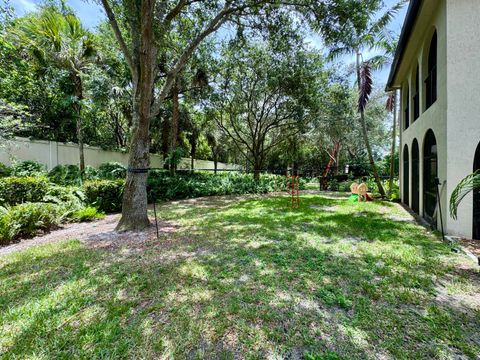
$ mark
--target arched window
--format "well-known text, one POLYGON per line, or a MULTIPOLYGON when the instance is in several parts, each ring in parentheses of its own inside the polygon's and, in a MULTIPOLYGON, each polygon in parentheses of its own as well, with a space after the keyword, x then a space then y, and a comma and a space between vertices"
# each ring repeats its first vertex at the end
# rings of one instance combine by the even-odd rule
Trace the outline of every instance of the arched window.
POLYGON ((419 83, 420 85, 419 78, 419 67, 417 64, 415 75, 415 84, 413 96, 413 121, 417 120, 420 115, 420 94, 419 92, 420 88, 419 83))
POLYGON ((437 193, 438 187, 437 183, 438 173, 438 155, 436 138, 432 130, 428 130, 424 143, 424 157, 423 172, 424 176, 423 181, 424 216, 424 217, 434 225, 436 225, 436 222, 434 216, 437 204, 437 193))
POLYGON ((409 205, 409 155, 408 146, 406 145, 404 146, 403 157, 403 200, 404 204, 409 205))
POLYGON ((408 86, 407 84, 406 93, 406 94, 404 98, 405 103, 404 112, 404 130, 408 128, 410 124, 410 117, 409 98, 409 93, 408 86))
MULTIPOLYGON (((480 240, 480 191, 478 188, 473 195, 473 239, 480 240)), ((480 142, 476 150, 474 162, 474 166, 473 171, 480 170, 480 142)))
POLYGON ((418 142, 415 138, 412 144, 411 156, 412 158, 412 184, 411 188, 412 194, 412 202, 411 207, 413 211, 419 214, 419 163, 420 165, 419 158, 419 147, 418 142))
POLYGON ((428 58, 428 66, 427 77, 425 81, 426 85, 426 108, 428 109, 437 99, 437 34, 436 31, 433 35, 430 45, 429 53, 428 58))

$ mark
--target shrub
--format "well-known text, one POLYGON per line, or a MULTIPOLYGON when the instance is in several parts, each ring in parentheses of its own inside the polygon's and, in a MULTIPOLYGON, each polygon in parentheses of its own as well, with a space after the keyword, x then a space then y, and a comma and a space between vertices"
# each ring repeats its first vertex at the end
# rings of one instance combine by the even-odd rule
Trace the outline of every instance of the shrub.
POLYGON ((75 211, 72 215, 71 219, 76 222, 85 222, 97 220, 101 219, 106 216, 104 212, 98 211, 95 207, 89 206, 82 209, 75 211))
POLYGON ((25 177, 42 176, 46 174, 46 167, 42 164, 36 161, 27 160, 25 161, 16 161, 12 164, 12 168, 11 175, 17 177, 25 177))
POLYGON ((17 204, 27 202, 38 202, 42 201, 44 196, 49 188, 49 183, 47 179, 43 177, 7 177, 5 178, 0 178, 0 204, 16 205, 17 204))
MULTIPOLYGON (((48 177, 51 182, 61 185, 81 185, 80 176, 80 168, 76 165, 57 165, 48 173, 48 177)), ((94 168, 90 166, 86 166, 84 173, 84 180, 95 180, 98 176, 98 171, 94 168)))
POLYGON ((117 212, 121 210, 122 206, 122 202, 124 185, 124 180, 117 179, 119 180, 98 180, 86 181, 83 186, 83 190, 85 194, 87 203, 94 206, 98 209, 107 213, 117 212))
POLYGON ((43 199, 44 203, 45 202, 53 203, 58 205, 61 213, 62 220, 72 220, 72 215, 77 211, 81 210, 85 207, 85 203, 86 199, 85 195, 81 189, 77 187, 69 186, 65 187, 52 184, 43 199))
POLYGON ((48 173, 48 177, 50 181, 60 185, 70 185, 79 183, 80 175, 80 171, 78 165, 57 165, 48 173))
POLYGON ((4 164, 2 163, 0 163, 0 178, 5 177, 7 177, 11 175, 12 169, 4 164))
MULTIPOLYGON (((399 186, 398 179, 394 179, 394 181, 392 185, 392 188, 391 193, 389 199, 391 201, 396 202, 400 201, 400 190, 399 186)), ((385 180, 387 181, 384 181, 384 188, 386 193, 390 192, 389 191, 389 180, 385 180)))
POLYGON ((27 203, 9 207, 0 207, 0 243, 6 243, 20 236, 31 236, 36 234, 40 230, 48 230, 60 223, 60 218, 58 206, 50 203, 27 203))
POLYGON ((123 164, 116 162, 108 162, 100 165, 98 169, 98 174, 101 179, 113 180, 118 179, 125 179, 126 177, 126 168, 123 164))
MULTIPOLYGON (((172 176, 166 171, 150 172, 148 179, 148 189, 149 201, 156 200, 170 200, 190 198, 203 196, 236 194, 263 193, 286 190, 288 185, 287 179, 283 176, 266 174, 262 175, 257 183, 251 174, 227 173, 216 174, 203 172, 187 173, 183 173, 172 176)), ((305 181, 301 180, 300 188, 305 187, 305 181)))
POLYGON ((340 185, 338 181, 334 179, 330 181, 328 185, 328 190, 333 191, 339 191, 340 187, 340 185))

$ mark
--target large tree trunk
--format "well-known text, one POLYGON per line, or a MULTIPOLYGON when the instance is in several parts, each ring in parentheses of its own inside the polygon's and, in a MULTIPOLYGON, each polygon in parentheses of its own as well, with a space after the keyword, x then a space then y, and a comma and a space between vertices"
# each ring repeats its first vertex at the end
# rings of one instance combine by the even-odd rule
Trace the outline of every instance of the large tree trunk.
POLYGON ((191 169, 193 173, 194 167, 196 154, 197 144, 197 140, 195 134, 192 134, 190 140, 191 149, 190 153, 191 159, 191 169))
POLYGON ((262 163, 258 155, 256 156, 254 156, 254 166, 253 170, 254 176, 254 180, 258 182, 260 179, 260 175, 262 167, 262 163))
POLYGON ((140 112, 138 120, 138 125, 133 131, 132 140, 130 146, 129 158, 127 178, 126 180, 122 208, 122 216, 116 228, 117 231, 132 230, 142 230, 150 225, 147 213, 147 193, 146 189, 148 172, 141 169, 148 169, 150 164, 148 131, 149 117, 144 112, 140 112))
POLYGON ((146 189, 148 170, 150 163, 149 148, 150 144, 149 129, 151 118, 151 112, 155 67, 156 50, 154 46, 153 31, 154 2, 148 1, 143 1, 141 7, 141 41, 138 62, 138 77, 134 77, 133 86, 133 125, 132 138, 130 144, 129 162, 122 207, 122 216, 116 228, 117 231, 134 230, 142 230, 150 225, 147 210, 147 193, 146 189))
MULTIPOLYGON (((385 192, 379 176, 378 172, 373 156, 373 154, 368 135, 367 125, 366 124, 364 111, 362 109, 360 112, 360 118, 362 134, 368 155, 369 160, 376 183, 381 196, 384 198, 385 196, 385 192)), ((361 54, 357 52, 356 62, 357 62, 357 81, 359 92, 361 87, 360 62, 360 58, 361 54)))
MULTIPOLYGON (((179 120, 179 90, 176 81, 175 81, 172 87, 172 121, 170 135, 171 136, 170 141, 169 148, 170 154, 176 150, 178 134, 179 120)), ((170 171, 172 175, 175 175, 176 165, 172 160, 170 164, 170 171)))
POLYGON ((79 162, 80 174, 82 181, 84 177, 85 165, 84 146, 83 137, 83 126, 81 114, 81 102, 83 99, 83 88, 82 81, 80 75, 76 71, 72 71, 70 74, 74 89, 74 95, 75 99, 73 103, 73 107, 76 119, 76 126, 77 140, 79 148, 79 162))
POLYGON ((396 103, 397 96, 396 91, 394 95, 393 106, 393 119, 392 140, 391 150, 390 167, 390 173, 389 184, 388 197, 390 197, 392 193, 392 189, 393 185, 395 169, 395 161, 394 156, 395 158, 396 138, 397 116, 397 101, 396 103))

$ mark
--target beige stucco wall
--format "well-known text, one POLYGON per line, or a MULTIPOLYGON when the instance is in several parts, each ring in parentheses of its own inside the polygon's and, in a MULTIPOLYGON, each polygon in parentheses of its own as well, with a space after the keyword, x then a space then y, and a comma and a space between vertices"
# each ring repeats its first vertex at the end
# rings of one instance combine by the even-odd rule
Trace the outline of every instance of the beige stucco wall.
MULTIPOLYGON (((37 140, 33 141, 25 138, 17 138, 14 140, 10 140, 0 148, 0 163, 10 165, 13 160, 34 160, 44 164, 49 170, 58 165, 79 164, 79 152, 77 144, 69 143, 61 143, 37 140)), ((86 165, 97 167, 103 163, 111 161, 115 161, 127 165, 128 163, 128 154, 123 152, 115 151, 106 151, 96 147, 85 146, 84 152, 86 165)), ((194 169, 214 169, 214 162, 205 160, 194 160, 194 169)), ((151 154, 151 167, 163 167, 163 160, 162 156, 151 154)), ((232 164, 218 163, 218 169, 242 169, 242 166, 232 164)), ((182 169, 190 169, 191 158, 183 158, 179 167, 182 169)))
MULTIPOLYGON (((400 164, 401 179, 403 179, 403 154, 404 144, 408 145, 410 157, 410 191, 409 204, 412 200, 411 176, 412 172, 411 154, 412 142, 416 138, 419 143, 420 151, 420 215, 423 215, 423 144, 426 132, 431 128, 434 132, 437 139, 439 175, 442 182, 441 202, 444 223, 449 234, 470 238, 472 234, 473 200, 471 195, 464 200, 459 209, 458 220, 453 220, 448 213, 448 201, 453 190, 461 179, 472 172, 475 151, 480 141, 480 105, 479 90, 480 78, 478 70, 480 66, 480 56, 478 52, 480 45, 480 0, 424 0, 402 62, 399 67, 395 81, 395 86, 404 89, 409 85, 410 91, 410 128, 401 131, 400 164), (425 84, 428 50, 430 40, 434 27, 437 31, 438 41, 438 99, 429 109, 425 110, 425 84), (417 61, 420 65, 420 77, 421 89, 420 117, 412 124, 413 114, 412 85, 415 80, 414 73, 417 61)), ((403 126, 403 110, 405 106, 405 90, 403 90, 401 109, 403 126)), ((405 200, 402 186, 402 199, 405 200)))
MULTIPOLYGON (((447 132, 447 146, 448 150, 447 159, 448 166, 447 191, 449 196, 461 179, 472 172, 475 152, 480 140, 480 77, 479 73, 480 65, 480 0, 447 0, 447 77, 448 81, 447 132)), ((468 237, 472 236, 473 198, 471 194, 464 200, 459 209, 457 222, 448 216, 448 228, 450 233, 468 237)))
MULTIPOLYGON (((401 109, 402 128, 400 132, 400 154, 401 160, 400 165, 400 178, 403 179, 403 151, 405 144, 408 145, 409 155, 409 172, 410 176, 409 185, 409 202, 411 206, 413 193, 412 184, 412 146, 414 139, 418 140, 420 161, 419 165, 419 215, 424 216, 423 181, 423 147, 426 134, 430 128, 434 133, 437 141, 438 157, 439 161, 438 166, 439 177, 442 182, 447 181, 447 164, 445 160, 447 156, 447 127, 446 123, 447 91, 446 60, 447 56, 446 41, 447 34, 446 23, 446 5, 445 0, 426 0, 422 6, 419 16, 415 25, 401 65, 400 65, 396 81, 404 89, 408 86, 410 97, 406 99, 404 90, 402 98, 401 109), (427 76, 427 65, 428 51, 432 36, 436 29, 438 40, 437 101, 427 109, 425 102, 425 86, 424 81, 427 76), (416 65, 419 64, 420 106, 420 117, 413 122, 413 101, 416 65), (410 125, 407 129, 403 129, 405 102, 410 101, 410 125)), ((447 197, 444 184, 441 197, 444 222, 446 221, 447 197)), ((402 185, 401 190, 402 199, 405 203, 402 185)))

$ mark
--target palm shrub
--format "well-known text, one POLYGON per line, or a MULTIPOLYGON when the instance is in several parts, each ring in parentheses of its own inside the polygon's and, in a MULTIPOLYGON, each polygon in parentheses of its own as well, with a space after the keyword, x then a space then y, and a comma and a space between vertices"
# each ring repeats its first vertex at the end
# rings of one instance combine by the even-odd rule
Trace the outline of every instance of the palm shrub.
POLYGON ((48 62, 55 64, 57 68, 66 72, 70 81, 72 91, 70 99, 72 109, 76 119, 77 139, 79 146, 79 163, 82 176, 85 168, 84 154, 82 104, 84 100, 84 93, 82 77, 89 67, 95 60, 96 52, 93 35, 83 27, 78 17, 67 9, 60 11, 52 6, 43 6, 38 13, 24 17, 20 20, 16 33, 20 42, 24 45, 30 55, 41 67, 48 62))
POLYGON ((474 191, 480 190, 480 170, 479 170, 471 174, 466 177, 460 182, 452 193, 450 199, 450 214, 453 219, 457 219, 459 205, 468 194, 474 191))

